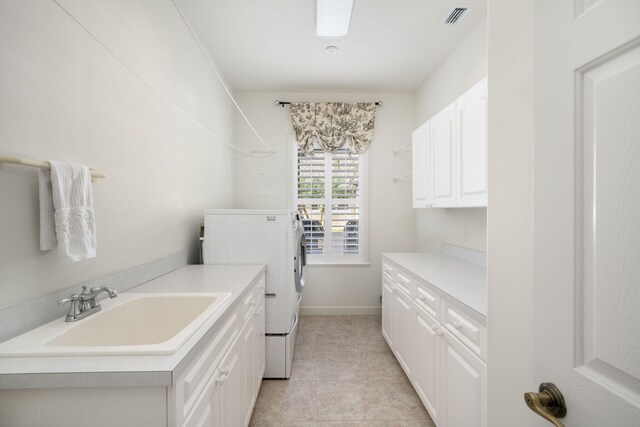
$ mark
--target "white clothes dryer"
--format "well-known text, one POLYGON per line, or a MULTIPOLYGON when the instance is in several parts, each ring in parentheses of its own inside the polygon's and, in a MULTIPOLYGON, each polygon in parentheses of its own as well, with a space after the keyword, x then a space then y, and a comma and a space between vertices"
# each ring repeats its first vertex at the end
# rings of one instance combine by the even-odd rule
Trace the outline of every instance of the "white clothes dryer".
POLYGON ((303 227, 296 211, 276 210, 213 209, 205 211, 205 226, 203 248, 204 264, 266 264, 265 314, 266 318, 266 359, 265 378, 290 378, 298 321, 299 307, 305 280, 304 274, 306 257, 304 246, 306 242, 303 227))

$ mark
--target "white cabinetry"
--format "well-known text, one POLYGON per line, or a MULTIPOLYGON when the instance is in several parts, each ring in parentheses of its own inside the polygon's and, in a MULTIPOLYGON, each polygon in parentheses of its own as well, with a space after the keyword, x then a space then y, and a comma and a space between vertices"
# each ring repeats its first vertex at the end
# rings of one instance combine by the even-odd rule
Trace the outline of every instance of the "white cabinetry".
POLYGON ((457 206, 487 206, 486 152, 487 148, 487 80, 484 79, 459 98, 456 102, 456 149, 458 160, 457 164, 459 169, 457 184, 457 206))
POLYGON ((432 190, 432 207, 446 207, 455 206, 456 197, 455 192, 456 155, 455 150, 456 146, 455 135, 455 122, 456 112, 455 103, 450 105, 440 112, 430 120, 430 136, 432 159, 425 165, 428 169, 431 164, 432 190))
POLYGON ((487 80, 484 79, 417 129, 413 135, 413 207, 481 207, 487 205, 486 153, 487 145, 487 80))
POLYGON ((412 368, 413 364, 411 359, 414 353, 413 348, 414 341, 413 332, 413 304, 409 296, 405 294, 402 290, 397 289, 395 293, 396 335, 395 355, 407 375, 410 376, 412 372, 412 368))
POLYGON ((382 333, 434 421, 438 427, 486 427, 486 364, 483 358, 486 357, 486 326, 473 315, 467 313, 463 305, 451 301, 447 295, 412 272, 383 259, 382 333))
POLYGON ((429 137, 430 123, 428 121, 412 133, 412 165, 413 197, 413 208, 419 208, 430 207, 432 202, 431 190, 432 191, 430 174, 428 172, 431 168, 429 163, 431 159, 429 137))
POLYGON ((420 308, 416 308, 415 313, 414 329, 415 354, 420 356, 420 361, 414 364, 413 375, 414 379, 413 384, 419 396, 435 422, 437 423, 439 414, 438 390, 439 356, 438 352, 439 348, 438 342, 442 329, 438 322, 420 308))
POLYGON ((393 282, 383 276, 382 291, 382 333, 387 342, 392 349, 395 347, 395 295, 393 282))
POLYGON ((218 418, 219 422, 212 425, 221 426, 244 425, 243 408, 247 401, 247 397, 243 392, 243 375, 251 373, 245 373, 241 362, 242 356, 242 344, 238 339, 227 354, 220 366, 221 375, 216 380, 220 385, 213 397, 214 408, 218 409, 218 418))
POLYGON ((447 331, 445 331, 441 343, 441 366, 440 375, 441 395, 440 426, 453 427, 486 427, 486 364, 476 356, 447 331))
POLYGON ((200 427, 244 426, 248 425, 264 371, 264 276, 261 281, 249 290, 223 326, 192 364, 179 376, 175 386, 169 389, 174 403, 169 406, 177 408, 175 417, 170 417, 169 426, 200 427), (203 387, 189 385, 193 384, 207 384, 203 387))

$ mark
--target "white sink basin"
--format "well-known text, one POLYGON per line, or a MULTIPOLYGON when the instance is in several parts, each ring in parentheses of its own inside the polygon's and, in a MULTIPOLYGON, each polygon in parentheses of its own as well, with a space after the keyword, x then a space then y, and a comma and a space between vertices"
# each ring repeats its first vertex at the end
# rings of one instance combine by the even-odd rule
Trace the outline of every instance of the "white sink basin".
POLYGON ((65 322, 62 318, 0 344, 0 357, 32 356, 91 355, 149 355, 172 354, 183 344, 209 319, 218 311, 231 294, 227 293, 167 293, 165 294, 123 294, 112 300, 105 300, 101 311, 77 322, 65 322))

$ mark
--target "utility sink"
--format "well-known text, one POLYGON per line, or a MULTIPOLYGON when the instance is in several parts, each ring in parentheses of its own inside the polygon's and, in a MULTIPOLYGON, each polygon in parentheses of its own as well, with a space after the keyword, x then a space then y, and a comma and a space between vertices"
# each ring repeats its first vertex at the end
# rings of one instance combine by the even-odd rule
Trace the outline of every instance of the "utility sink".
POLYGON ((74 322, 64 322, 64 317, 0 344, 0 357, 33 356, 52 356, 117 355, 158 355, 175 353, 198 329, 217 313, 221 314, 224 303, 232 294, 224 291, 224 293, 199 293, 121 294, 115 299, 102 301, 103 309, 87 318, 74 322))

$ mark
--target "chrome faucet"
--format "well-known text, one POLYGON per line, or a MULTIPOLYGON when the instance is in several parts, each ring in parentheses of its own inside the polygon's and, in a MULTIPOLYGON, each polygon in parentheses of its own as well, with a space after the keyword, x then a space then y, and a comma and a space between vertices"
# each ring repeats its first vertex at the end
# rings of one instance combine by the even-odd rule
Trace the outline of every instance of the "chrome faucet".
POLYGON ((82 286, 82 294, 73 294, 68 298, 63 299, 57 302, 61 305, 66 303, 70 303, 70 307, 65 319, 66 322, 73 322, 84 318, 101 310, 100 304, 97 298, 101 293, 106 292, 110 298, 114 298, 118 296, 117 290, 104 286, 102 287, 94 287, 89 290, 86 286, 82 286))

